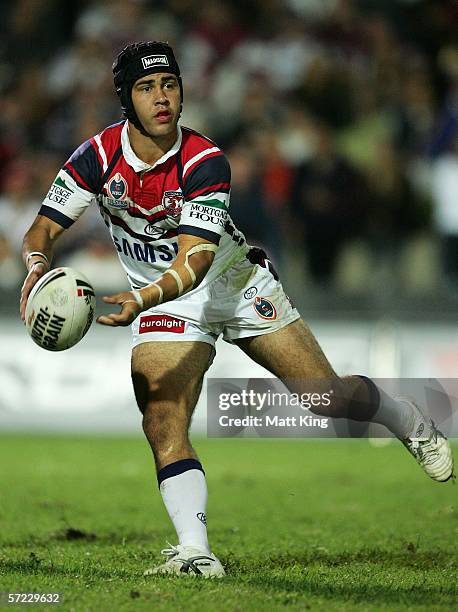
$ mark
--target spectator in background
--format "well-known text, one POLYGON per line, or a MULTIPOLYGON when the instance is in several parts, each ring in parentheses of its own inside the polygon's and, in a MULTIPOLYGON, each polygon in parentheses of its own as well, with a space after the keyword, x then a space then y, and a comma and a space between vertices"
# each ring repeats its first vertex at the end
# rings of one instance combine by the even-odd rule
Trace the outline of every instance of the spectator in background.
MULTIPOLYGON (((458 44, 446 44, 441 48, 437 58, 438 67, 444 82, 445 91, 442 104, 436 120, 436 129, 433 134, 430 152, 434 158, 432 166, 432 195, 434 207, 434 226, 439 239, 441 263, 447 285, 452 292, 456 295, 458 291, 458 45, 458 44)), ((458 19, 458 10, 455 15, 458 19)))
POLYGON ((247 147, 243 142, 233 146, 228 152, 228 157, 231 167, 232 182, 234 186, 231 190, 231 215, 235 224, 240 227, 248 241, 260 246, 268 247, 272 230, 271 219, 268 217, 263 197, 262 184, 260 178, 260 167, 251 147, 247 147))
POLYGON ((0 229, 0 290, 12 290, 16 288, 21 278, 21 268, 23 268, 14 253, 10 242, 7 237, 3 232, 4 230, 0 229))
POLYGON ((296 175, 291 194, 290 205, 294 216, 303 225, 303 239, 307 256, 309 270, 314 283, 327 286, 333 279, 339 257, 346 242, 359 235, 363 227, 368 208, 367 189, 362 175, 353 167, 336 153, 329 125, 316 123, 316 150, 309 160, 297 168, 296 175))
MULTIPOLYGON (((325 174, 311 148, 312 115, 328 126, 340 157, 333 153, 334 161, 367 180, 373 193, 370 238, 378 255, 388 233, 400 244, 407 238, 406 224, 424 222, 423 198, 430 193, 431 156, 441 165, 458 122, 458 49, 456 41, 458 14, 457 2, 387 2, 380 0, 288 0, 284 1, 240 0, 87 0, 81 3, 61 3, 56 0, 20 0, 3 4, 4 37, 0 41, 0 195, 8 164, 25 155, 38 169, 41 157, 55 151, 60 159, 71 152, 82 140, 120 117, 107 71, 113 52, 134 39, 167 39, 176 45, 186 82, 183 124, 209 134, 240 160, 247 158, 248 169, 241 169, 240 203, 252 198, 256 202, 258 222, 245 218, 250 236, 259 228, 258 241, 275 251, 272 241, 278 231, 288 234, 304 222, 304 214, 284 204, 291 200, 290 174, 299 166, 323 177, 314 183, 322 186, 325 174), (253 150, 241 153, 239 143, 249 143, 253 150), (253 125, 260 137, 253 138, 253 125)), ((346 196, 338 207, 338 192, 325 186, 319 194, 334 201, 334 226, 348 226, 346 196)), ((328 283, 341 250, 339 233, 334 252, 315 254, 316 259, 330 258, 325 276, 328 283)), ((45 196, 36 175, 29 195, 39 201, 45 196)), ((67 257, 87 243, 76 239, 63 246, 67 257)))
MULTIPOLYGON (((0 42, 1 51, 14 65, 17 73, 17 68, 26 69, 31 62, 42 63, 55 51, 65 44, 71 33, 72 23, 78 13, 77 3, 69 2, 62 3, 57 0, 17 0, 13 2, 2 2, 2 25, 5 24, 4 36, 0 42)), ((11 73, 11 78, 15 76, 11 73)))
POLYGON ((443 269, 447 283, 454 294, 458 294, 458 130, 451 141, 450 150, 439 156, 433 166, 432 194, 434 206, 434 217, 435 227, 440 241, 441 257, 443 269))
POLYGON ((306 73, 303 81, 296 93, 297 97, 308 111, 333 128, 341 128, 349 124, 352 118, 351 81, 350 76, 343 67, 339 65, 330 57, 323 54, 312 61, 306 73))
POLYGON ((450 141, 458 130, 458 43, 451 45, 446 45, 440 50, 437 60, 438 67, 442 80, 443 78, 445 91, 443 97, 443 101, 437 116, 436 121, 435 129, 432 135, 432 140, 429 151, 432 156, 436 156, 447 151, 449 147, 450 141))
POLYGON ((399 291, 402 287, 398 274, 398 262, 408 240, 412 238, 429 224, 430 211, 427 200, 416 193, 406 171, 404 158, 397 150, 393 142, 388 140, 377 144, 373 165, 368 172, 368 185, 370 193, 366 235, 374 256, 373 267, 377 273, 373 275, 373 290, 389 295, 394 291, 399 291))
POLYGON ((21 261, 21 251, 20 236, 24 229, 30 226, 31 221, 36 215, 37 207, 39 207, 40 201, 35 195, 34 184, 35 179, 32 164, 29 160, 20 160, 18 159, 7 168, 4 180, 4 187, 2 195, 0 198, 0 227, 3 233, 8 239, 11 245, 13 251, 21 261))
POLYGON ((21 250, 21 234, 28 228, 35 217, 40 201, 35 195, 33 188, 34 184, 33 168, 29 160, 15 160, 5 171, 3 192, 0 198, 0 287, 5 288, 11 288, 17 285, 23 276, 21 250))
POLYGON ((280 151, 278 135, 272 125, 263 129, 258 125, 257 129, 252 129, 241 141, 235 144, 229 153, 232 170, 231 209, 234 220, 251 242, 265 248, 276 265, 280 267, 289 218, 288 204, 294 174, 292 165, 285 160, 280 151))

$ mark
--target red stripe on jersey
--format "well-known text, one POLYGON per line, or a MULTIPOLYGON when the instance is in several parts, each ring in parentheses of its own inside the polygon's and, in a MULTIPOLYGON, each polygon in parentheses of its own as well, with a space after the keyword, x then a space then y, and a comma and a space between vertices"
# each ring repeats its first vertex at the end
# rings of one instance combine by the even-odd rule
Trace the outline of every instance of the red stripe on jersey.
POLYGON ((63 166, 69 171, 71 175, 78 184, 85 189, 91 193, 95 193, 93 191, 82 178, 77 172, 70 164, 67 163, 63 166))
POLYGON ((125 211, 132 217, 137 218, 141 218, 147 220, 147 221, 160 220, 167 218, 167 213, 163 210, 156 213, 150 214, 152 215, 147 215, 133 208, 129 208, 125 211))
MULTIPOLYGON (((107 127, 101 132, 97 135, 99 136, 109 164, 112 157, 121 144, 120 137, 125 120, 122 121, 107 127)), ((95 142, 95 148, 98 153, 98 148, 95 142)))
MULTIPOLYGON (((103 210, 109 217, 113 225, 120 227, 127 233, 131 236, 140 240, 148 243, 153 241, 158 240, 158 237, 148 237, 143 234, 139 234, 133 231, 124 220, 111 214, 106 208, 102 206, 103 210)), ((177 236, 179 231, 176 229, 172 229, 164 232, 164 234, 160 236, 160 239, 165 239, 177 236)))
MULTIPOLYGON (((99 146, 95 140, 95 136, 90 139, 91 144, 95 151, 97 155, 100 165, 101 168, 103 168, 105 163, 106 166, 107 164, 106 151, 105 154, 105 160, 102 158, 99 146)), ((104 133, 103 131, 97 136, 102 137, 104 133)), ((105 151, 103 144, 101 140, 101 145, 104 151, 105 151)))
POLYGON ((230 189, 230 183, 218 183, 218 184, 207 186, 190 194, 186 196, 186 200, 188 201, 198 196, 225 189, 228 190, 230 189))
MULTIPOLYGON (((218 151, 211 153, 208 154, 196 160, 192 165, 187 168, 185 173, 183 174, 183 178, 191 172, 196 166, 205 161, 213 157, 219 156, 223 155, 222 151, 218 149, 218 151)), ((184 167, 187 164, 183 164, 184 167)))

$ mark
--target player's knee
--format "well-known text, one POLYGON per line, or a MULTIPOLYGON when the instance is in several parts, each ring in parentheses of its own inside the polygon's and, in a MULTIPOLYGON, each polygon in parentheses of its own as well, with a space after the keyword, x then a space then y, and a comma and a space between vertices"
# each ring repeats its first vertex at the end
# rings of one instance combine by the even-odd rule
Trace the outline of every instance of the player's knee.
POLYGON ((132 373, 132 379, 137 406, 142 414, 145 414, 149 405, 152 405, 159 400, 161 396, 159 384, 153 383, 142 373, 132 373))
POLYGON ((172 452, 175 447, 180 447, 187 439, 187 431, 188 427, 186 415, 181 406, 177 404, 172 406, 170 402, 159 402, 151 401, 147 403, 143 412, 143 430, 148 440, 156 454, 161 454, 167 450, 172 452))

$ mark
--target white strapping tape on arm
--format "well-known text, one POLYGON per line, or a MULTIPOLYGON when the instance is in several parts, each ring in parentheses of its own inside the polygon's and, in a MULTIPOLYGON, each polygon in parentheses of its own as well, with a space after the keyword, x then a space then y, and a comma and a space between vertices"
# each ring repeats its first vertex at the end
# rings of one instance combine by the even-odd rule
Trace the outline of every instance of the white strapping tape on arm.
POLYGON ((164 272, 164 274, 169 274, 173 276, 177 284, 178 288, 178 293, 177 297, 179 297, 183 294, 184 288, 182 280, 180 276, 176 271, 172 269, 169 269, 164 272))
POLYGON ((193 287, 196 281, 196 277, 195 273, 193 269, 189 263, 189 257, 194 254, 199 252, 206 251, 210 251, 216 253, 218 246, 215 244, 203 243, 193 247, 187 251, 185 259, 184 265, 190 275, 192 282, 191 288, 193 287))
MULTIPOLYGON (((138 305, 143 309, 145 305, 140 290, 134 289, 131 291, 138 305)), ((156 305, 162 304, 163 300, 163 291, 161 286, 156 283, 158 282, 154 282, 143 288, 146 289, 153 286, 155 286, 156 287, 159 293, 159 297, 156 305)))
MULTIPOLYGON (((196 275, 189 263, 189 257, 197 252, 208 251, 216 253, 218 247, 216 244, 204 243, 192 247, 186 254, 184 265, 190 275, 192 283, 190 289, 192 289, 196 281, 196 275)), ((174 269, 169 269, 164 272, 164 275, 168 273, 173 276, 177 284, 178 290, 178 298, 184 293, 184 287, 183 282, 179 274, 174 269)), ((144 302, 139 290, 133 289, 132 292, 134 296, 135 300, 142 309, 144 308, 144 302)), ((156 281, 147 286, 145 289, 149 287, 154 286, 159 290, 159 297, 157 305, 161 304, 163 301, 163 289, 156 281)))
POLYGON ((150 285, 157 287, 156 288, 158 289, 159 293, 159 298, 157 304, 158 305, 162 303, 163 301, 163 290, 161 286, 156 282, 155 282, 150 285))

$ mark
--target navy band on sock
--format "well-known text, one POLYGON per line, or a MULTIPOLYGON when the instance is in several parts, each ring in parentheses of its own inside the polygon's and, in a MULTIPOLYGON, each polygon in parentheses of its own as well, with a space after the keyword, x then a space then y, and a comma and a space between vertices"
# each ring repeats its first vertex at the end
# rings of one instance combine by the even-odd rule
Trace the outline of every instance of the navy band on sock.
POLYGON ((195 469, 200 470, 204 475, 205 473, 201 464, 198 460, 191 458, 177 461, 166 466, 160 470, 157 475, 159 487, 165 479, 176 476, 187 471, 195 469))
POLYGON ((358 378, 362 379, 368 388, 370 397, 370 402, 371 406, 377 410, 380 406, 380 402, 381 400, 380 396, 380 392, 377 386, 372 379, 362 375, 358 375, 358 378))

